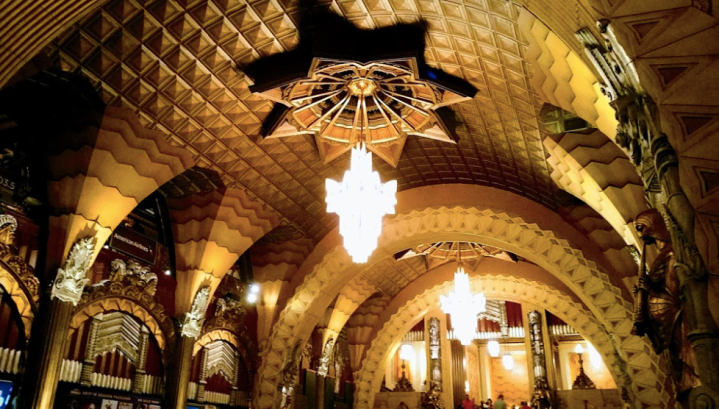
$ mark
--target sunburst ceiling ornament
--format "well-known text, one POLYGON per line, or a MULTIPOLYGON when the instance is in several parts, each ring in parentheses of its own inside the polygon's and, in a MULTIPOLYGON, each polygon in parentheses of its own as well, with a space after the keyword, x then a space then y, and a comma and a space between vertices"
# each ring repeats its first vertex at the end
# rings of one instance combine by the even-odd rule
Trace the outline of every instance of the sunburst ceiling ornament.
POLYGON ((271 126, 266 126, 265 138, 286 137, 303 134, 311 134, 315 136, 318 149, 326 164, 362 141, 366 143, 367 148, 392 165, 396 167, 408 134, 454 143, 453 130, 447 126, 437 109, 472 98, 429 81, 420 79, 417 61, 413 58, 385 60, 363 63, 351 61, 315 58, 307 77, 265 91, 260 94, 285 106, 279 115, 270 118, 271 126))

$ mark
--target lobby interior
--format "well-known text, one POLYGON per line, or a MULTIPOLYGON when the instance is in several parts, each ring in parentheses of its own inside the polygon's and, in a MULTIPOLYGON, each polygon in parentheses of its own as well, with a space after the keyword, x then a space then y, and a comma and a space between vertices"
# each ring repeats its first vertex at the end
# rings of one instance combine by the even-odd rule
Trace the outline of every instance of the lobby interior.
POLYGON ((469 395, 475 405, 503 394, 507 407, 640 409, 719 408, 719 0, 0 0, 0 408, 124 409, 195 408, 310 409, 454 409, 469 395))

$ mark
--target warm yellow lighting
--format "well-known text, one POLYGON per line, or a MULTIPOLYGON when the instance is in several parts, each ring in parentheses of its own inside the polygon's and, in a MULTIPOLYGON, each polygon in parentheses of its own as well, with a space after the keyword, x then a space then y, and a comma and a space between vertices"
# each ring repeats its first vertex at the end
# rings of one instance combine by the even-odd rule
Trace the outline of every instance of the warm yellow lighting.
POLYGON ((407 344, 403 344, 400 349, 400 359, 403 360, 407 361, 411 360, 414 356, 414 351, 412 345, 407 344))
POLYGON ((587 346, 590 364, 591 364, 592 368, 596 369, 600 368, 602 364, 602 360, 601 356, 591 343, 588 343, 587 346))
POLYGON ((470 392, 470 385, 468 380, 465 380, 465 392, 468 393, 470 392))
POLYGON ((574 352, 578 354, 582 354, 584 353, 584 349, 581 344, 577 344, 575 348, 574 352))
POLYGON ((498 341, 494 340, 490 340, 487 345, 488 352, 490 357, 495 357, 493 358, 499 357, 500 351, 500 345, 498 341))
POLYGON ((502 362, 503 366, 506 370, 510 371, 513 369, 514 365, 514 359, 512 355, 508 352, 502 357, 502 362))

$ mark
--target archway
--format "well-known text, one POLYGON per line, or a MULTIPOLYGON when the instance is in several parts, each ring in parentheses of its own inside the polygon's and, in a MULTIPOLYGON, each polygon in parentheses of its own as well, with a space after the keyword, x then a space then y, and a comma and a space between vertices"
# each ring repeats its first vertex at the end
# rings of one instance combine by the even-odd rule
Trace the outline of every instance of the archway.
MULTIPOLYGON (((632 388, 628 391, 634 399, 635 407, 659 407, 669 400, 669 395, 658 380, 666 378, 665 372, 653 373, 655 368, 632 367, 623 374, 621 368, 627 364, 618 360, 626 360, 626 354, 634 355, 643 352, 643 342, 632 347, 616 345, 610 334, 586 308, 564 292, 537 281, 505 275, 482 274, 470 271, 472 291, 484 293, 488 298, 497 298, 512 301, 528 301, 549 311, 571 325, 600 351, 617 384, 621 386, 624 382, 623 376, 629 376, 632 388), (622 348, 621 356, 614 348, 622 348)), ((405 297, 397 297, 393 303, 402 305, 391 306, 387 309, 396 311, 384 320, 380 320, 374 328, 381 327, 374 337, 362 363, 362 367, 356 378, 355 407, 359 409, 369 409, 373 407, 375 393, 379 388, 387 361, 397 349, 404 335, 431 309, 436 307, 439 295, 449 293, 453 288, 453 280, 448 280, 429 287, 409 300, 405 297)), ((656 356, 648 355, 645 357, 657 360, 656 356)), ((418 289, 407 289, 415 294, 418 289)))
POLYGON ((162 351, 166 351, 170 340, 174 337, 174 333, 168 332, 153 314, 144 307, 130 299, 118 297, 109 297, 96 300, 82 307, 74 313, 70 325, 70 334, 84 322, 100 313, 119 311, 135 317, 147 327, 158 342, 158 345, 162 351))
POLYGON ((9 296, 10 296, 16 307, 22 321, 25 338, 29 340, 31 333, 31 329, 35 314, 37 310, 37 303, 39 299, 39 282, 38 280, 22 259, 7 252, 3 255, 0 251, 0 285, 9 296), (27 286, 29 282, 32 286, 27 286))
MULTIPOLYGON (((325 256, 318 261, 319 255, 309 255, 308 260, 313 263, 302 267, 300 273, 307 273, 304 280, 279 316, 264 352, 264 358, 257 377, 255 399, 259 408, 270 408, 275 404, 281 373, 291 351, 299 343, 305 341, 321 316, 342 288, 357 275, 379 261, 397 252, 423 243, 441 241, 462 241, 479 242, 512 252, 538 265, 553 275, 578 296, 601 326, 614 333, 620 350, 644 341, 630 334, 633 316, 631 304, 617 285, 619 279, 611 270, 602 268, 585 256, 585 252, 601 258, 586 239, 568 226, 554 213, 530 200, 521 198, 504 191, 476 186, 453 185, 441 185, 415 189, 398 194, 397 215, 385 219, 384 228, 378 247, 367 265, 352 264, 336 235, 331 235, 316 248, 325 256), (502 208, 513 215, 493 209, 502 208), (565 238, 569 238, 575 243, 573 247, 565 238), (561 233, 564 238, 558 238, 556 232, 561 233)), ((649 362, 657 360, 647 355, 649 362)))

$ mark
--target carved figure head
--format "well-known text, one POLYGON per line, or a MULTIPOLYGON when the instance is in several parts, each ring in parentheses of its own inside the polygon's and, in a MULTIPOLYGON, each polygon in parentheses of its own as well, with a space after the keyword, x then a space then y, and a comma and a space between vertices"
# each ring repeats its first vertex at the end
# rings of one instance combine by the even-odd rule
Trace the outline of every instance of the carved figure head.
POLYGON ((635 228, 644 242, 648 244, 654 244, 656 240, 664 242, 670 242, 670 236, 663 218, 660 212, 655 209, 650 209, 640 213, 636 218, 634 222, 635 228))

